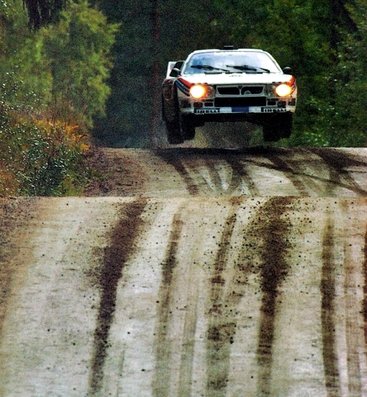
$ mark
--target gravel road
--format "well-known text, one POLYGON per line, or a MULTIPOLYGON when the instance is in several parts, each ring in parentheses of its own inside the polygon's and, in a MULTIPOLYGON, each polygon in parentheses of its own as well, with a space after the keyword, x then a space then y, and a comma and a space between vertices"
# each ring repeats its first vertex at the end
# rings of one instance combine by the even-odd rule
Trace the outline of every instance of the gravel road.
POLYGON ((89 187, 85 197, 0 199, 0 396, 9 397, 118 397, 263 397, 359 397, 367 395, 367 149, 292 149, 258 148, 239 150, 177 148, 161 150, 106 149, 100 167, 107 181, 89 187))

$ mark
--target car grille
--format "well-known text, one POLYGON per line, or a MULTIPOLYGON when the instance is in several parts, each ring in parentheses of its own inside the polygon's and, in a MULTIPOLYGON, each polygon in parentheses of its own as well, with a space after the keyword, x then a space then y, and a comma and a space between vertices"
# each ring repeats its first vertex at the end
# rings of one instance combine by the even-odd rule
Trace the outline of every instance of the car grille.
POLYGON ((217 88, 218 94, 223 95, 240 95, 240 88, 238 87, 219 87, 217 88))
POLYGON ((219 95, 235 95, 233 96, 242 95, 258 95, 264 92, 264 86, 220 86, 216 88, 219 95))
POLYGON ((220 98, 215 98, 214 106, 217 107, 231 107, 252 106, 266 106, 266 97, 218 97, 220 98))

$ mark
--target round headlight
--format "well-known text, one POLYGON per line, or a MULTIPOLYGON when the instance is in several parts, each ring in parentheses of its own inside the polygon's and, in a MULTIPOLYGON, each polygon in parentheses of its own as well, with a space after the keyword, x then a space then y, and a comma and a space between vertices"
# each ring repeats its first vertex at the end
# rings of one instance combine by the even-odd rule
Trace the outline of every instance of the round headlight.
POLYGON ((283 83, 276 86, 275 91, 278 96, 283 97, 289 96, 292 93, 293 89, 292 87, 286 84, 283 83))
POLYGON ((190 88, 190 93, 193 98, 197 99, 204 98, 207 94, 207 89, 204 85, 198 84, 194 85, 190 88))

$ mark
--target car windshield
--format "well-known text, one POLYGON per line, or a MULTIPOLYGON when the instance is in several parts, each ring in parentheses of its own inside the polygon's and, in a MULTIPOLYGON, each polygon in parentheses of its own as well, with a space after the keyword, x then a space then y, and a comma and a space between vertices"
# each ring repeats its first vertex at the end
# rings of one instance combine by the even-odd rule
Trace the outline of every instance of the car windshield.
POLYGON ((205 73, 209 74, 216 73, 279 73, 280 71, 279 67, 278 67, 267 53, 255 51, 219 51, 215 52, 205 52, 193 54, 189 60, 183 71, 184 74, 190 74, 205 73))

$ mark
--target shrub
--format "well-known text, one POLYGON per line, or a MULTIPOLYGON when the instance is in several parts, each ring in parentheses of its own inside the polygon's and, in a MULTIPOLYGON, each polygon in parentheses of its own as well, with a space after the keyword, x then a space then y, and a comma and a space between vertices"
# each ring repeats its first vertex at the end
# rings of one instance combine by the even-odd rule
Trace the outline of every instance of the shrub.
POLYGON ((23 116, 3 108, 0 112, 0 195, 4 196, 15 195, 38 195, 42 196, 74 194, 81 190, 88 177, 88 170, 84 165, 84 154, 88 151, 89 146, 85 136, 81 134, 77 127, 35 120, 27 116, 23 116))

